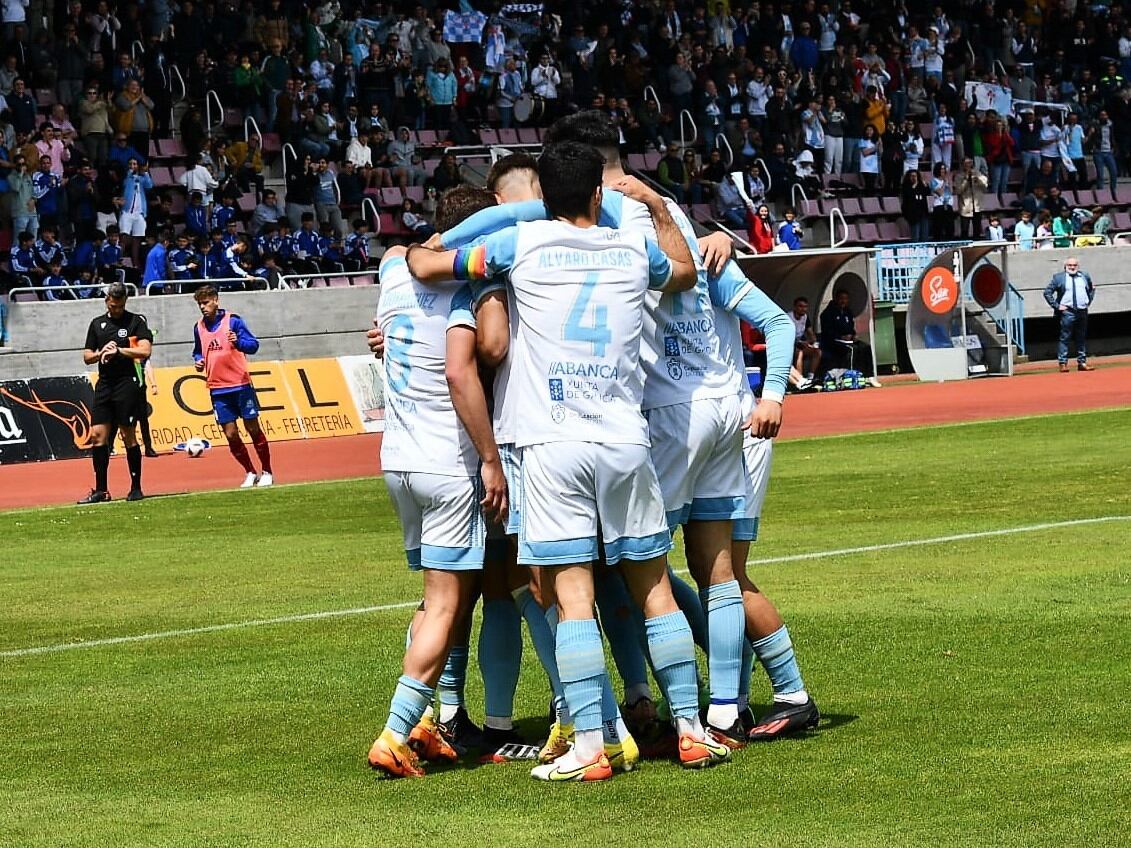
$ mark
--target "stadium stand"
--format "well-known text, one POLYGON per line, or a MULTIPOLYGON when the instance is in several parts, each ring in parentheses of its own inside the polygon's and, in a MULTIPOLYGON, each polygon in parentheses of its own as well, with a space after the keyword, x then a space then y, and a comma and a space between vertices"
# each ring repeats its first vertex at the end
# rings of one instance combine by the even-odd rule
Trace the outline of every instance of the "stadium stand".
POLYGON ((825 245, 829 213, 840 210, 850 244, 896 243, 911 233, 900 211, 899 180, 914 166, 931 186, 933 206, 957 187, 952 175, 931 177, 940 156, 959 170, 965 156, 992 180, 974 220, 974 239, 982 236, 988 214, 998 214, 1009 238, 1021 208, 1048 209, 1050 185, 1061 187, 1079 232, 1110 238, 1131 226, 1131 192, 1116 189, 1131 157, 1131 27, 1120 4, 904 4, 881 0, 858 9, 806 0, 781 6, 666 2, 489 4, 476 11, 406 3, 372 4, 347 0, 144 5, 139 14, 88 1, 11 12, 0 57, 0 223, 4 286, 39 286, 45 267, 38 234, 53 227, 68 254, 64 275, 70 283, 119 277, 141 284, 146 252, 160 228, 187 235, 198 271, 167 269, 168 278, 279 277, 265 272, 269 255, 281 271, 317 275, 369 269, 385 246, 415 238, 403 219, 406 197, 427 220, 438 192, 461 180, 482 181, 493 157, 516 146, 537 150, 544 128, 557 116, 583 107, 603 110, 621 125, 629 168, 656 185, 665 149, 664 179, 704 227, 717 228, 717 185, 737 171, 749 203, 768 201, 775 221, 793 204, 806 227, 805 247, 825 245), (289 224, 256 215, 263 189, 276 191, 289 224), (253 248, 235 259, 224 250, 242 235, 253 248), (869 122, 880 136, 874 150, 860 141, 869 122), (532 72, 545 62, 557 69, 555 84, 532 72), (35 236, 30 255, 20 254, 20 233, 35 236), (446 151, 457 157, 455 169, 438 168, 446 151), (314 226, 303 229, 302 212, 314 213, 314 226), (353 220, 364 219, 369 233, 354 231, 353 220))

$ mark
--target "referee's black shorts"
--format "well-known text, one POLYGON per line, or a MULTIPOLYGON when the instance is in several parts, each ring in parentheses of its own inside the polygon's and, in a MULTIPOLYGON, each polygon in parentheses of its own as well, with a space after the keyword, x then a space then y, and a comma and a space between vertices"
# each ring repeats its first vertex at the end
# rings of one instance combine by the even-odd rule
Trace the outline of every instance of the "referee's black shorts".
POLYGON ((145 399, 143 390, 134 378, 111 381, 101 379, 96 385, 91 419, 93 425, 106 425, 119 428, 135 426, 142 414, 145 399))

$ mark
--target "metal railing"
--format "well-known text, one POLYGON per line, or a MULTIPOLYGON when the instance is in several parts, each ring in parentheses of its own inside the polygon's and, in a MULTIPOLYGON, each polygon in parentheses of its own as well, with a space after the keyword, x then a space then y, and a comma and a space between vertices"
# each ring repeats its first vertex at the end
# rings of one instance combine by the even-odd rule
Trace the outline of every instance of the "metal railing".
POLYGON ((131 59, 135 66, 138 61, 139 56, 144 56, 145 52, 145 47, 143 43, 140 39, 136 39, 131 43, 130 52, 131 59))
POLYGON ((682 109, 679 116, 681 141, 681 149, 686 149, 689 144, 693 146, 697 143, 698 137, 698 133, 697 126, 690 111, 686 109, 682 109), (686 134, 686 127, 689 123, 692 133, 690 142, 688 142, 686 134))
POLYGON ((662 105, 660 100, 654 87, 649 85, 644 88, 642 98, 644 100, 651 99, 656 105, 658 111, 662 113, 662 105))
MULTIPOLYGON (((70 283, 64 286, 36 286, 32 285, 15 287, 9 290, 9 302, 14 304, 21 302, 15 299, 16 294, 35 294, 38 298, 40 294, 51 293, 57 294, 66 292, 74 295, 71 299, 88 299, 95 292, 102 289, 111 284, 103 282, 83 284, 70 283), (88 291, 92 294, 78 295, 79 291, 88 291)), ((137 296, 139 287, 132 283, 124 283, 131 296, 137 296)), ((48 299, 42 302, 53 302, 48 299)), ((26 280, 26 276, 20 278, 26 280)), ((60 299, 56 298, 54 303, 60 299)))
POLYGON ((809 199, 803 187, 800 183, 796 183, 791 187, 790 198, 790 202, 795 210, 804 208, 809 199), (800 195, 801 203, 798 202, 798 195, 800 195))
POLYGON ((214 123, 212 119, 212 102, 215 101, 219 114, 219 124, 222 125, 224 120, 224 108, 217 92, 213 89, 209 89, 206 93, 205 99, 206 115, 206 124, 208 136, 212 135, 214 123))
MULTIPOLYGON (((367 278, 372 281, 363 285, 375 285, 378 281, 378 272, 377 269, 353 272, 303 273, 294 273, 280 276, 278 290, 283 291, 312 288, 298 284, 302 281, 324 280, 345 278, 351 280, 350 285, 354 285, 353 279, 367 278)), ((313 288, 328 288, 333 287, 328 285, 313 288)))
POLYGON ((177 295, 181 293, 180 288, 185 285, 190 285, 197 287, 207 284, 212 285, 234 282, 244 284, 251 280, 257 280, 263 282, 265 287, 269 286, 267 278, 249 275, 242 277, 216 278, 169 279, 152 281, 145 286, 144 294, 148 296, 152 294, 153 289, 159 287, 164 291, 165 286, 175 287, 177 295))
MULTIPOLYGON (((1020 291, 1011 284, 1007 283, 1007 290, 999 303, 990 308, 986 308, 985 312, 993 321, 999 332, 1006 335, 1021 354, 1025 354, 1024 298, 1020 291)), ((967 290, 967 298, 969 302, 976 303, 968 285, 967 290)))
POLYGON ((725 155, 725 161, 724 166, 728 169, 733 165, 734 157, 733 149, 729 141, 723 133, 719 133, 716 137, 715 146, 719 151, 725 155), (725 146, 725 154, 723 149, 725 146))
POLYGON ((379 235, 381 231, 381 221, 378 208, 371 196, 365 196, 362 201, 361 208, 361 213, 364 218, 367 207, 370 210, 373 223, 372 228, 373 235, 379 235))
POLYGON ((263 146, 263 136, 257 123, 254 117, 250 115, 245 117, 244 124, 244 129, 245 143, 249 140, 250 135, 249 126, 253 129, 259 141, 261 150, 263 146))
POLYGON ((759 157, 754 160, 760 167, 767 196, 772 190, 772 177, 766 163, 762 157, 759 157))
POLYGON ((714 222, 718 229, 730 236, 732 240, 747 248, 751 254, 757 255, 758 251, 750 242, 735 232, 723 223, 715 219, 714 222))
POLYGON ((284 184, 286 183, 288 168, 288 161, 298 162, 298 156, 296 148, 291 143, 287 142, 282 145, 281 151, 282 169, 284 184))
POLYGON ((839 208, 834 207, 830 209, 829 217, 830 235, 830 248, 834 248, 839 247, 845 243, 849 237, 848 225, 843 214, 839 208), (835 225, 838 218, 843 228, 844 235, 841 239, 837 240, 835 236, 835 225))
POLYGON ((890 301, 897 304, 905 304, 909 302, 922 272, 938 254, 951 249, 968 245, 968 241, 947 242, 891 243, 876 245, 878 299, 890 301))

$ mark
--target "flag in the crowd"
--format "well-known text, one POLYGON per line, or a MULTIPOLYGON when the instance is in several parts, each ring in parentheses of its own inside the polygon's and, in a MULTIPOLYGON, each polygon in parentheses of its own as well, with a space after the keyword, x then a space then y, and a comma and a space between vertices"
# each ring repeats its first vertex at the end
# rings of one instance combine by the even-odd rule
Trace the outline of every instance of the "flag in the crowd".
POLYGON ((982 82, 965 82, 965 98, 977 111, 993 111, 1002 116, 1009 115, 1012 110, 1012 94, 1009 88, 982 82))
POLYGON ((478 43, 481 39, 483 30, 487 20, 487 16, 479 11, 459 12, 448 11, 444 19, 443 36, 445 42, 452 43, 478 43))
POLYGON ((493 24, 487 30, 485 44, 485 63, 488 68, 498 69, 503 65, 506 44, 506 40, 501 27, 493 24))
POLYGON ((541 14, 544 7, 544 3, 510 3, 502 6, 500 11, 502 15, 515 14, 541 14))

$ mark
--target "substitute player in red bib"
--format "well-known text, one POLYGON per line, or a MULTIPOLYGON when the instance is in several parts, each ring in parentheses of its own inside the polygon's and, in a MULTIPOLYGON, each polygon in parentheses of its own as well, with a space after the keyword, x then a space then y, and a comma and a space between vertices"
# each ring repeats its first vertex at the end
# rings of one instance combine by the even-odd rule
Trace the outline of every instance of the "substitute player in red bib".
POLYGON ((259 406, 244 355, 258 352, 259 342, 241 318, 220 308, 218 290, 207 284, 196 290, 194 296, 203 317, 194 328, 194 358, 196 370, 205 373, 217 422, 222 426, 230 451, 247 473, 240 488, 272 486, 273 482, 269 443, 258 422, 259 406), (262 465, 262 473, 258 475, 238 429, 238 420, 243 421, 262 465))

